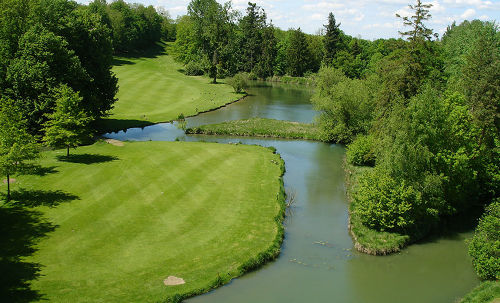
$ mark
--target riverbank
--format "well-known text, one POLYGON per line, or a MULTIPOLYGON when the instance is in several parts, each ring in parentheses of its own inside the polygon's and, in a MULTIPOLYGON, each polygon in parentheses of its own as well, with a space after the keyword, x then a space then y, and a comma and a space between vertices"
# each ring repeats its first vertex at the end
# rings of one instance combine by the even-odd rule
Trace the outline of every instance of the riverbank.
POLYGON ((103 132, 117 131, 133 127, 142 127, 156 123, 173 121, 181 118, 194 116, 201 113, 216 109, 239 100, 246 95, 234 93, 233 89, 222 81, 212 85, 209 77, 199 76, 186 76, 182 71, 183 66, 174 60, 170 53, 171 43, 159 43, 156 48, 143 52, 121 57, 115 57, 113 71, 117 76, 120 89, 117 95, 117 101, 108 119, 103 119, 99 126, 103 132))
POLYGON ((459 303, 496 303, 500 302, 500 281, 485 281, 475 288, 462 299, 459 303))
POLYGON ((237 136, 267 137, 291 139, 300 139, 321 141, 320 130, 316 125, 312 124, 287 121, 263 118, 252 118, 250 119, 229 121, 217 124, 210 124, 186 129, 186 134, 224 135, 237 136))
POLYGON ((346 187, 347 197, 349 204, 349 208, 348 229, 353 239, 355 249, 361 252, 372 255, 386 255, 398 252, 410 243, 411 238, 407 235, 403 235, 392 232, 384 232, 373 230, 362 224, 361 220, 356 215, 356 204, 352 197, 356 190, 357 182, 358 177, 365 171, 373 168, 370 167, 364 167, 354 166, 344 161, 344 166, 346 178, 346 187))
MULTIPOLYGON (((281 158, 266 148, 257 146, 178 142, 123 142, 114 145, 100 142, 90 146, 80 147, 67 159, 61 150, 45 152, 39 164, 43 167, 43 174, 17 177, 13 189, 13 202, 1 206, 3 238, 14 234, 16 239, 32 238, 32 246, 26 251, 37 250, 32 256, 24 255, 23 267, 41 268, 35 279, 25 276, 22 281, 31 281, 31 291, 52 302, 81 302, 105 300, 109 302, 135 301, 140 302, 174 301, 211 290, 276 257, 279 253, 283 237, 284 195, 282 176, 284 171, 284 164, 281 158), (35 235, 28 229, 17 229, 20 224, 27 224, 43 234, 35 235), (164 283, 182 283, 175 286, 164 283)), ((11 277, 23 276, 23 271, 16 272, 13 264, 11 277)))

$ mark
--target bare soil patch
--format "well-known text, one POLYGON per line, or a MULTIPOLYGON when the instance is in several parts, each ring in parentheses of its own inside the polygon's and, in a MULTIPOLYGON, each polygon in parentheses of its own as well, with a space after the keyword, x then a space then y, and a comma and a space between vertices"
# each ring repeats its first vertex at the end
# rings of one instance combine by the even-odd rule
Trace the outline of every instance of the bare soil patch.
POLYGON ((172 286, 185 284, 185 283, 184 279, 173 276, 169 276, 168 278, 164 280, 164 284, 168 286, 172 286))
POLYGON ((124 146, 124 143, 121 141, 114 139, 107 139, 104 141, 112 145, 117 146, 124 146))

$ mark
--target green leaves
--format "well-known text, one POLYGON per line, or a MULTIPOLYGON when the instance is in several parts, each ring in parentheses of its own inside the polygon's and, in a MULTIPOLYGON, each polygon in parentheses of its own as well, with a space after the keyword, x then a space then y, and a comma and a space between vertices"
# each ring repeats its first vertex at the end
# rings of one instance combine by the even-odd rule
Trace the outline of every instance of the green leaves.
POLYGON ((70 147, 74 148, 81 144, 90 137, 91 133, 89 129, 89 124, 92 120, 84 111, 81 104, 82 100, 78 93, 75 92, 70 88, 64 85, 55 90, 56 100, 56 108, 54 113, 47 115, 49 121, 44 124, 45 135, 43 139, 49 146, 57 148, 65 147, 69 148, 70 147))
POLYGON ((481 219, 473 237, 469 243, 469 254, 472 258, 473 265, 477 273, 481 279, 497 280, 500 279, 500 199, 496 198, 487 208, 485 213, 481 219))
POLYGON ((17 107, 13 106, 13 101, 5 98, 0 100, 0 173, 5 176, 13 175, 23 168, 25 162, 37 158, 39 151, 38 145, 34 137, 27 133, 25 127, 25 123, 22 119, 22 114, 17 107))

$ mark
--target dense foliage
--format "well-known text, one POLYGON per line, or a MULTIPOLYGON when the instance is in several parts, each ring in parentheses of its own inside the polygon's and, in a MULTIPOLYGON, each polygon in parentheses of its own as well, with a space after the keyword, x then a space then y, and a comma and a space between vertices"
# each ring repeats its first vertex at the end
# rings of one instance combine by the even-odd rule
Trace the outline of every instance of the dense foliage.
POLYGON ((472 258, 474 267, 480 278, 484 279, 495 280, 500 279, 500 199, 497 199, 488 206, 485 213, 481 219, 475 233, 474 237, 470 240, 469 247, 469 254, 472 258))
POLYGON ((268 21, 265 11, 254 3, 249 2, 245 15, 233 10, 229 2, 223 5, 213 0, 192 0, 188 7, 188 15, 180 17, 176 22, 177 35, 175 45, 175 58, 188 66, 201 66, 206 74, 213 78, 233 75, 239 72, 246 72, 264 80, 269 77, 288 75, 298 77, 311 73, 317 72, 323 63, 327 62, 349 71, 348 75, 353 78, 360 77, 367 65, 367 58, 371 56, 366 52, 364 46, 370 44, 368 40, 354 39, 346 35, 341 31, 332 14, 333 25, 325 26, 326 32, 325 36, 305 34, 299 29, 290 29, 286 31, 276 28, 268 21), (349 45, 350 41, 356 42, 349 45))
POLYGON ((441 40, 431 40, 436 36, 424 24, 429 18, 429 5, 418 2, 410 7, 416 14, 402 20, 411 28, 401 33, 407 40, 378 40, 363 46, 363 41, 354 39, 346 43, 351 51, 351 57, 340 51, 333 60, 333 64, 322 68, 318 74, 316 91, 312 101, 322 113, 318 120, 324 137, 330 141, 348 143, 347 161, 354 165, 375 165, 374 170, 366 170, 359 178, 356 191, 352 195, 355 207, 354 216, 365 226, 377 231, 396 232, 417 239, 423 237, 444 220, 482 206, 500 196, 500 116, 499 112, 500 92, 500 36, 497 24, 477 20, 450 26, 441 40), (343 60, 354 64, 337 65, 343 60))

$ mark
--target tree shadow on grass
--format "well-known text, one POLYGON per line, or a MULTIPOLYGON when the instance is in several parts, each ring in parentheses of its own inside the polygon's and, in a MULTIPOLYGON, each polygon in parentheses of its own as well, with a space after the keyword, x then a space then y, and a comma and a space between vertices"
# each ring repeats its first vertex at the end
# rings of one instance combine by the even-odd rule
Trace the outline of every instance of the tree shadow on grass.
POLYGON ((119 160, 119 158, 112 156, 107 155, 91 154, 71 154, 68 156, 58 155, 57 157, 58 161, 65 162, 74 163, 87 164, 87 165, 99 163, 110 162, 115 160, 119 160))
MULTIPOLYGON (((123 61, 127 61, 126 59, 130 59, 151 58, 156 58, 163 55, 167 55, 166 47, 167 45, 163 42, 156 42, 156 43, 145 48, 131 51, 121 52, 117 53, 118 59, 113 60, 113 64, 116 60, 123 61)), ((129 61, 131 63, 123 62, 126 64, 136 64, 133 62, 129 61)))
POLYGON ((46 167, 36 164, 30 164, 22 168, 20 173, 24 175, 30 175, 45 176, 49 174, 53 174, 58 172, 57 167, 55 166, 50 166, 46 167))
POLYGON ((54 207, 64 202, 68 202, 79 199, 79 197, 70 193, 67 193, 60 190, 28 190, 22 188, 11 192, 11 194, 9 202, 14 205, 21 207, 32 207, 43 206, 54 207))
POLYGON ((2 302, 30 302, 42 299, 42 294, 35 290, 31 289, 30 285, 32 281, 39 277, 41 265, 33 262, 27 262, 24 258, 30 256, 36 251, 35 246, 37 242, 55 229, 55 226, 45 220, 40 212, 26 209, 17 205, 13 206, 0 205, 0 297, 2 302))

